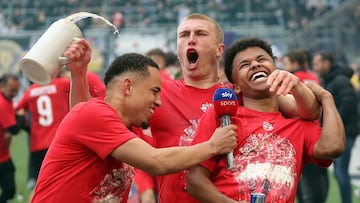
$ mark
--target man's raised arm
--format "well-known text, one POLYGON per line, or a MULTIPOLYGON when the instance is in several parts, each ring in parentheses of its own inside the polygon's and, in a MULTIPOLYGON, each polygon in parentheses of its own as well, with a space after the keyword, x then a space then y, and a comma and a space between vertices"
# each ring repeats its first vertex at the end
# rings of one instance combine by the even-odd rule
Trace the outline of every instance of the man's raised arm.
POLYGON ((91 48, 89 44, 84 38, 80 39, 73 40, 72 44, 68 46, 63 55, 63 56, 67 57, 70 62, 67 66, 71 73, 70 99, 70 108, 71 108, 78 103, 84 101, 88 101, 91 97, 89 91, 88 81, 86 76, 87 72, 87 66, 91 59, 91 48))

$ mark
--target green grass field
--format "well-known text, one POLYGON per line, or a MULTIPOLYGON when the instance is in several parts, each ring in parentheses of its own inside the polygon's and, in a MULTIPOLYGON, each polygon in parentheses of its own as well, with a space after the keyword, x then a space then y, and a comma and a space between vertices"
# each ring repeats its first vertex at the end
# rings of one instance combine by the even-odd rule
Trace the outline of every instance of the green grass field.
MULTIPOLYGON (((24 202, 29 202, 29 197, 30 191, 26 188, 27 178, 27 171, 28 151, 27 136, 23 131, 12 140, 11 146, 11 150, 12 156, 16 166, 16 175, 17 193, 13 202, 13 203, 24 202)), ((341 203, 338 186, 336 181, 332 173, 330 173, 330 189, 328 198, 327 203, 341 203)), ((360 199, 355 197, 354 198, 353 203, 360 203, 360 199)))

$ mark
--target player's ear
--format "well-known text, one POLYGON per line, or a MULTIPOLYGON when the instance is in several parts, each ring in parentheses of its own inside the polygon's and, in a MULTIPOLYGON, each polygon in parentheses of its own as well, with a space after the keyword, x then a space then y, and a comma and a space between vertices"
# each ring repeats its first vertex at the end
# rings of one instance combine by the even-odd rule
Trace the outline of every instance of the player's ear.
POLYGON ((238 95, 241 93, 241 89, 240 86, 239 86, 236 84, 234 84, 233 87, 234 92, 238 95))
POLYGON ((130 95, 132 91, 132 88, 133 84, 131 79, 129 78, 125 78, 122 83, 122 91, 125 93, 123 94, 130 95))

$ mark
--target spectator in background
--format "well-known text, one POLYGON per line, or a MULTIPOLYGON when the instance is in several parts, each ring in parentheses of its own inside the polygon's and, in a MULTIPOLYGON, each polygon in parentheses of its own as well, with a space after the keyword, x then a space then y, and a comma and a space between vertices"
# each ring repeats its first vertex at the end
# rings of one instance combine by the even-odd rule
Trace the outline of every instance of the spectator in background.
POLYGON ((146 53, 145 55, 149 56, 154 62, 158 64, 160 70, 160 74, 161 74, 163 80, 170 80, 172 79, 168 73, 167 74, 166 67, 166 62, 167 58, 166 57, 166 53, 162 50, 159 48, 154 48, 156 49, 152 49, 147 52, 146 53))
POLYGON ((3 10, 0 9, 0 33, 5 33, 9 31, 9 28, 6 22, 5 17, 3 10))
POLYGON ((123 25, 124 21, 123 18, 123 14, 119 11, 117 10, 113 12, 112 17, 112 22, 115 27, 116 25, 116 28, 120 29, 123 25))
MULTIPOLYGON (((306 164, 304 166, 297 191, 297 198, 299 203, 324 203, 327 197, 329 184, 328 176, 326 168, 321 167, 311 164, 306 164)), ((294 50, 287 53, 283 58, 283 62, 285 70, 289 71, 299 78, 300 82, 312 82, 320 85, 320 82, 317 76, 311 71, 309 66, 309 62, 307 58, 307 52, 303 50, 294 50)))
POLYGON ((341 194, 342 203, 352 203, 352 190, 349 172, 349 165, 351 156, 351 152, 355 139, 359 132, 358 121, 358 112, 357 97, 350 80, 353 74, 353 70, 351 69, 345 64, 345 66, 341 66, 335 61, 332 53, 324 52, 319 52, 314 55, 313 60, 313 70, 318 73, 322 79, 323 87, 333 94, 336 106, 340 114, 344 124, 346 135, 346 149, 343 155, 335 160, 334 165, 335 174, 341 194))
POLYGON ((20 5, 15 5, 12 12, 11 17, 10 27, 12 30, 16 30, 23 29, 25 24, 25 22, 21 10, 22 12, 22 9, 20 5))
POLYGON ((15 180, 15 167, 12 160, 9 148, 11 140, 11 135, 16 135, 24 124, 24 119, 23 114, 16 117, 15 110, 13 107, 13 99, 17 94, 19 90, 20 86, 20 82, 18 76, 10 73, 6 73, 0 77, 0 86, 1 90, 0 101, 0 163, 0 186, 1 190, 0 199, 0 203, 6 203, 12 199, 13 199, 16 191, 15 180))
POLYGON ((165 69, 172 79, 181 79, 183 78, 180 65, 176 53, 172 52, 173 51, 168 51, 166 54, 166 69, 165 69))
POLYGON ((293 50, 284 55, 283 60, 284 69, 292 73, 298 77, 302 82, 313 82, 317 84, 321 84, 317 76, 310 70, 309 63, 307 59, 307 55, 306 51, 302 50, 293 50))
POLYGON ((353 76, 351 78, 351 82, 359 98, 360 94, 359 94, 360 92, 360 86, 359 82, 360 78, 359 79, 360 74, 359 69, 360 67, 355 63, 350 63, 350 67, 354 72, 353 76))
POLYGON ((45 27, 46 19, 46 15, 44 9, 40 9, 36 12, 35 12, 31 15, 27 17, 24 21, 25 21, 24 25, 24 29, 27 30, 34 30, 41 29, 44 25, 45 27))
POLYGON ((219 81, 225 83, 229 83, 229 82, 225 73, 224 59, 222 57, 221 60, 219 62, 219 68, 218 73, 219 81))

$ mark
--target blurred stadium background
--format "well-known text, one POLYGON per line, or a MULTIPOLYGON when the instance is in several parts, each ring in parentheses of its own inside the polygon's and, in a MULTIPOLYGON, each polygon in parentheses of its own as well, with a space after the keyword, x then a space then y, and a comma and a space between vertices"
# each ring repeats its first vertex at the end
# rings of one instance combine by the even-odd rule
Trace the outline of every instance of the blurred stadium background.
POLYGON ((100 74, 114 56, 131 51, 143 53, 152 48, 159 47, 165 50, 176 50, 176 26, 180 18, 194 12, 199 12, 211 16, 219 22, 225 33, 225 44, 228 45, 238 38, 249 36, 257 36, 266 39, 273 44, 280 61, 279 66, 281 66, 281 55, 294 48, 303 48, 311 51, 320 50, 338 51, 339 55, 344 55, 352 63, 360 64, 360 0, 354 0, 129 0, 125 1, 117 0, 15 0, 9 1, 1 0, 0 7, 0 73, 6 71, 19 72, 18 64, 19 60, 49 26, 53 22, 76 12, 84 11, 94 13, 106 18, 120 29, 120 37, 114 36, 105 23, 95 19, 89 18, 82 20, 77 23, 83 32, 84 36, 91 42, 94 50, 94 57, 90 68, 100 74))
MULTIPOLYGON (((360 67, 360 0, 129 0, 125 1, 115 0, 0 0, 0 75, 6 72, 22 73, 19 69, 19 61, 36 41, 53 22, 77 12, 85 11, 100 15, 109 20, 119 29, 121 35, 114 35, 113 30, 103 22, 92 18, 83 19, 77 23, 83 33, 84 37, 90 41, 93 49, 93 57, 90 65, 90 69, 102 75, 109 62, 116 56, 128 52, 144 53, 152 48, 161 48, 167 51, 176 51, 176 25, 182 17, 194 12, 203 13, 216 19, 223 28, 225 35, 225 46, 230 45, 233 41, 244 37, 255 36, 263 38, 273 44, 275 53, 279 58, 279 67, 281 67, 281 56, 290 50, 300 48, 312 51, 324 50, 337 52, 339 58, 345 58, 348 62, 360 67)), ((17 169, 17 202, 26 202, 29 192, 26 188, 27 165, 27 135, 20 135, 13 140, 12 150, 17 169)), ((328 203, 335 203, 340 202, 339 194, 336 182, 331 173, 331 187, 329 193, 328 203)), ((354 202, 360 202, 355 196, 354 202)))

